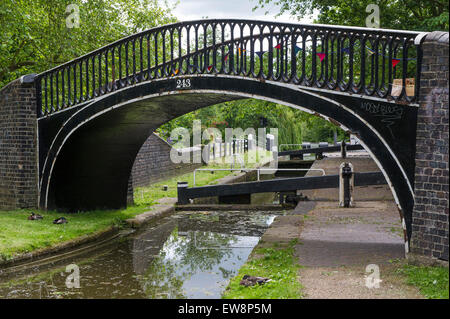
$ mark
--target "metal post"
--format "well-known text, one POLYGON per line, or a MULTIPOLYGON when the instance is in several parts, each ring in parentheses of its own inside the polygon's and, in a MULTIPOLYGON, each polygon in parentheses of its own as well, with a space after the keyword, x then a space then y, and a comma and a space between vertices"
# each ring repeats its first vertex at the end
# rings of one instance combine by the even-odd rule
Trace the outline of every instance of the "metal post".
POLYGON ((347 153, 346 142, 343 140, 341 144, 341 156, 344 160, 347 156, 347 153))
POLYGON ((178 204, 188 204, 189 202, 189 198, 186 197, 185 191, 188 187, 188 182, 179 182, 178 181, 177 186, 178 204))
POLYGON ((352 194, 354 186, 354 182, 353 165, 350 163, 345 163, 345 162, 340 165, 339 184, 339 206, 348 208, 353 206, 353 199, 352 194))

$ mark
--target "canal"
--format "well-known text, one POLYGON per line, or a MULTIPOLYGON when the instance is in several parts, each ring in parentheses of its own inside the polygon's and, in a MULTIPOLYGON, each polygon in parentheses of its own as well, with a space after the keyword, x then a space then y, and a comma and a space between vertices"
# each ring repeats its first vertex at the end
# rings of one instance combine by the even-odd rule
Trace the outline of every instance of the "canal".
POLYGON ((97 249, 74 257, 60 259, 45 264, 14 270, 0 270, 0 298, 220 298, 229 281, 246 261, 253 248, 277 215, 284 212, 240 211, 198 211, 196 212, 178 212, 162 219, 144 228, 111 241, 97 249), (65 281, 74 282, 73 264, 79 269, 79 278, 80 288, 68 288, 65 281))

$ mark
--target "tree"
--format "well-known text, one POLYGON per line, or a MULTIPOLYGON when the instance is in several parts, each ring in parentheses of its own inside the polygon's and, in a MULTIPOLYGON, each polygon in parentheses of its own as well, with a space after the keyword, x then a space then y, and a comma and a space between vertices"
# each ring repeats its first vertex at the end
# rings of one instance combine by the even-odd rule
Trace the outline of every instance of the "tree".
POLYGON ((0 87, 24 74, 38 73, 56 66, 122 38, 131 34, 163 24, 175 22, 176 20, 171 13, 171 9, 166 5, 160 6, 158 0, 92 0, 88 1, 80 0, 9 0, 0 2, 0 24, 2 31, 0 35, 0 87), (70 3, 79 7, 80 22, 79 27, 69 28, 66 24, 67 19, 74 10, 65 11, 70 3))
POLYGON ((377 4, 380 9, 380 18, 381 28, 428 31, 433 31, 437 30, 448 31, 449 27, 449 4, 447 0, 430 0, 426 1, 420 0, 354 0, 350 1, 346 0, 253 0, 258 3, 254 9, 262 8, 275 3, 281 7, 280 14, 287 12, 299 19, 318 13, 315 23, 321 23, 335 25, 359 26, 364 27, 366 18, 369 14, 365 11, 368 4, 377 4))

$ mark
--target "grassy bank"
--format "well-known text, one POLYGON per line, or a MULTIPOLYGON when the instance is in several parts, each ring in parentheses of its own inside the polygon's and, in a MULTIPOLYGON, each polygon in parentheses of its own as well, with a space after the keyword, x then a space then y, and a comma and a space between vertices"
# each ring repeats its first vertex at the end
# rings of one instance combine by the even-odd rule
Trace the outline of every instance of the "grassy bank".
POLYGON ((419 266, 406 264, 397 270, 398 273, 402 275, 407 283, 416 287, 419 289, 421 294, 430 299, 449 299, 449 270, 447 267, 431 266, 419 266))
POLYGON ((34 211, 43 215, 44 220, 30 221, 26 219, 30 214, 30 210, 0 212, 0 260, 8 260, 19 254, 33 251, 39 249, 54 246, 81 236, 94 233, 108 228, 114 225, 120 226, 123 220, 130 218, 149 209, 144 207, 131 207, 123 210, 107 211, 95 211, 62 215, 61 213, 50 211, 45 212, 39 211, 34 211), (62 225, 53 225, 53 220, 65 215, 69 222, 62 225))
MULTIPOLYGON (((114 225, 123 225, 123 221, 150 210, 159 199, 166 197, 176 197, 177 181, 188 181, 191 187, 193 183, 193 173, 191 172, 159 182, 148 187, 138 188, 134 190, 135 205, 122 210, 94 211, 71 214, 62 214, 57 212, 33 210, 35 212, 44 216, 44 220, 34 221, 27 220, 31 210, 0 211, 0 261, 12 259, 16 255, 31 252, 38 249, 51 247, 82 236, 105 230, 114 225), (62 225, 53 225, 51 221, 62 216, 66 217, 70 223, 62 225), (168 185, 168 191, 162 191, 162 185, 168 185)), ((238 172, 222 171, 213 173, 205 172, 198 173, 195 184, 199 186, 216 183, 219 179, 231 174, 238 174, 238 172)), ((215 162, 211 162, 208 168, 229 168, 231 164, 222 164, 215 162)), ((246 153, 243 160, 247 163, 249 158, 246 153)), ((248 167, 256 166, 256 164, 248 163, 248 167)))
POLYGON ((223 295, 224 299, 298 299, 302 297, 301 292, 302 287, 297 278, 299 266, 296 262, 294 256, 294 247, 297 241, 292 241, 289 245, 279 246, 275 245, 270 248, 256 248, 253 252, 247 263, 242 266, 237 276, 232 279, 223 295), (263 285, 257 285, 250 287, 246 287, 239 284, 241 279, 245 274, 270 278, 273 280, 263 285))

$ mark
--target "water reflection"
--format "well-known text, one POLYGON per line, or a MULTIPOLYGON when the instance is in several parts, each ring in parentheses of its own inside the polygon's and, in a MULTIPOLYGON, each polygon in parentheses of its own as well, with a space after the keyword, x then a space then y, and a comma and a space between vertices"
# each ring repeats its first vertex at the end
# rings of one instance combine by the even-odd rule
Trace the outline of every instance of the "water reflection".
POLYGON ((59 261, 51 264, 10 274, 0 274, 0 298, 219 298, 230 278, 234 276, 245 261, 260 237, 275 218, 275 213, 251 212, 182 212, 161 220, 156 224, 111 245, 81 257, 59 261), (65 283, 68 274, 65 270, 65 266, 71 263, 77 264, 80 269, 80 289, 67 289, 65 283))

